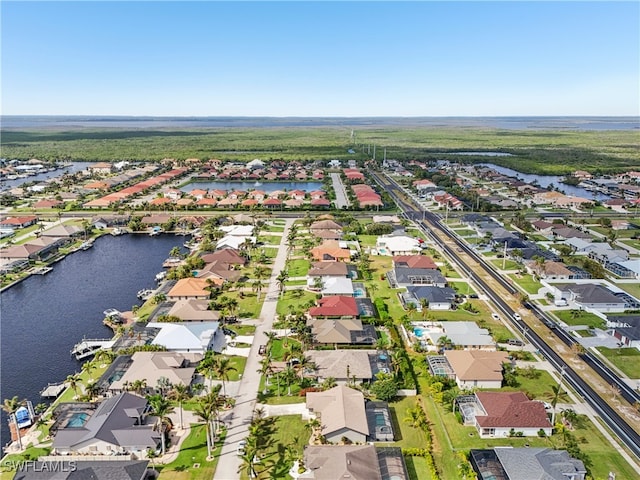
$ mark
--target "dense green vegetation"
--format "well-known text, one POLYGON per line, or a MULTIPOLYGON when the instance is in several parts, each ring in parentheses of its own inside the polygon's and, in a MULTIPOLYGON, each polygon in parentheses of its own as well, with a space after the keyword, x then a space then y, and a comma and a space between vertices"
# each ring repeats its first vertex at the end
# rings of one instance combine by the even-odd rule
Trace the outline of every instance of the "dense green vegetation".
POLYGON ((74 160, 102 161, 119 160, 157 161, 166 158, 185 159, 189 158, 210 159, 250 160, 254 158, 293 160, 326 160, 343 157, 349 148, 355 148, 351 158, 362 160, 371 156, 370 144, 387 148, 387 158, 430 160, 445 158, 470 163, 489 161, 524 172, 564 174, 579 169, 587 169, 592 172, 614 172, 640 165, 640 139, 636 131, 579 131, 507 130, 483 128, 441 128, 391 127, 361 128, 357 130, 357 146, 350 143, 350 127, 297 127, 293 128, 228 128, 179 130, 171 129, 138 130, 116 129, 94 129, 30 131, 3 130, 1 142, 4 157, 13 159, 74 160), (496 157, 456 155, 465 151, 496 151, 513 154, 514 156, 496 157))

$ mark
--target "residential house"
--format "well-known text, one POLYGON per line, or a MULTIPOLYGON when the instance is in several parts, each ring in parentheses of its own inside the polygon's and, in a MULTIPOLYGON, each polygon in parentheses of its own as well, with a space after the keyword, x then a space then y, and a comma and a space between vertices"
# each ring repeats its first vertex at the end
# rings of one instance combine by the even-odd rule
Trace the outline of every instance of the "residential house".
POLYGON ((561 298, 565 299, 569 302, 574 302, 579 308, 586 309, 588 308, 602 312, 622 312, 629 308, 629 304, 622 295, 616 295, 607 288, 599 284, 587 283, 580 283, 582 284, 554 285, 556 291, 554 296, 559 299, 561 298))
MULTIPOLYGON (((351 279, 344 277, 331 277, 327 276, 322 278, 322 286, 320 290, 323 297, 334 296, 354 296, 354 287, 351 279)), ((315 284, 313 282, 310 288, 315 288, 315 284)), ((310 277, 310 281, 315 282, 310 277)))
POLYGON ((362 480, 406 480, 410 478, 407 471, 403 456, 399 448, 377 448, 372 445, 342 445, 338 446, 320 445, 318 446, 306 446, 304 452, 304 464, 308 470, 298 476, 298 480, 332 480, 339 479, 362 480))
POLYGON ((369 428, 366 415, 364 396, 362 392, 343 385, 339 385, 331 389, 320 392, 308 392, 306 396, 306 407, 319 418, 322 425, 321 430, 322 434, 328 442, 335 443, 341 442, 344 437, 355 443, 364 443, 369 435, 369 428))
POLYGON ((70 225, 62 224, 46 230, 41 233, 41 236, 46 237, 66 238, 69 239, 73 238, 78 237, 84 233, 84 229, 82 227, 75 225, 70 225))
POLYGON ((205 300, 210 298, 210 291, 206 289, 210 286, 206 279, 189 277, 190 278, 179 279, 167 294, 167 300, 172 301, 194 299, 198 299, 205 300))
POLYGON ((209 301, 207 300, 185 299, 187 300, 177 300, 166 314, 166 315, 178 318, 182 321, 196 321, 200 322, 205 321, 218 321, 220 318, 220 312, 209 309, 209 301))
POLYGON ((383 255, 395 256, 402 255, 414 255, 419 254, 422 250, 420 242, 415 238, 403 235, 386 235, 378 237, 376 244, 376 249, 378 250, 378 254, 383 255))
POLYGON ((556 450, 544 447, 528 447, 524 448, 502 447, 497 447, 493 449, 480 450, 474 449, 470 450, 469 460, 479 480, 513 479, 524 480, 585 480, 587 471, 582 461, 574 458, 565 450, 556 450))
POLYGON ((534 261, 528 261, 526 264, 529 270, 536 274, 542 279, 555 280, 568 280, 573 278, 573 272, 567 268, 567 266, 563 262, 546 261, 541 265, 534 261))
POLYGON ((311 255, 315 261, 347 261, 351 258, 351 254, 350 250, 341 246, 339 242, 331 240, 327 240, 320 245, 310 250, 311 255))
POLYGON ((334 378, 337 383, 342 384, 346 384, 355 380, 357 382, 371 381, 380 370, 377 367, 377 362, 378 352, 375 350, 348 349, 346 350, 309 350, 306 354, 316 367, 315 372, 320 382, 328 378, 334 378))
POLYGON ((56 422, 52 427, 53 436, 52 453, 59 455, 83 454, 100 455, 113 455, 117 453, 129 453, 145 459, 148 449, 157 450, 161 442, 160 435, 155 428, 156 418, 148 416, 149 407, 146 399, 128 392, 124 392, 104 400, 93 411, 90 404, 80 413, 64 410, 65 403, 58 405, 59 413, 56 422))
POLYGON ((640 315, 634 315, 618 316, 608 315, 608 325, 615 325, 613 328, 612 335, 619 340, 622 345, 629 348, 635 348, 640 350, 640 315))
POLYGON ((223 248, 215 251, 216 252, 202 254, 201 257, 205 263, 222 262, 231 266, 234 268, 239 268, 247 264, 247 260, 244 256, 240 255, 236 249, 228 248, 223 248))
POLYGON ((33 461, 25 462, 18 470, 13 477, 14 480, 73 480, 80 479, 103 480, 150 480, 148 466, 150 460, 136 460, 102 461, 68 460, 61 456, 59 461, 54 461, 51 456, 45 461, 33 461))
POLYGON ((416 268, 407 268, 397 267, 387 273, 387 277, 393 289, 394 288, 398 288, 416 285, 429 285, 444 288, 447 284, 446 278, 441 274, 440 270, 416 268))
POLYGON ((129 385, 138 380, 146 380, 145 394, 161 393, 162 381, 171 386, 181 384, 188 387, 191 385, 196 369, 197 364, 203 357, 197 354, 186 355, 174 352, 147 352, 141 351, 133 353, 130 365, 120 378, 112 382, 109 388, 109 392, 118 393, 126 391, 129 385))
POLYGON ((87 170, 91 172, 91 173, 100 174, 110 174, 113 168, 113 164, 105 162, 97 162, 87 167, 87 170))
MULTIPOLYGON (((351 344, 372 345, 378 340, 374 325, 363 324, 361 320, 354 318, 332 319, 313 317, 307 320, 307 326, 310 326, 314 342, 320 344, 331 344, 335 345, 342 344, 351 344)), ((329 298, 337 298, 335 297, 326 297, 329 298)))
POLYGON ((495 351, 496 345, 488 330, 477 326, 476 322, 464 321, 448 321, 446 322, 414 322, 418 330, 418 336, 424 344, 429 350, 436 350, 436 346, 440 344, 440 339, 444 337, 448 338, 452 345, 465 349, 474 349, 495 351))
POLYGON ((430 256, 422 255, 397 255, 393 257, 392 262, 393 267, 411 268, 418 269, 438 269, 438 267, 430 256))
POLYGON ((351 296, 332 296, 321 298, 317 301, 318 306, 309 309, 308 313, 311 318, 351 318, 356 319, 359 315, 359 310, 355 299, 351 296))
POLYGON ((447 287, 427 286, 423 285, 417 286, 407 286, 407 292, 401 294, 401 299, 405 308, 411 304, 415 306, 418 311, 422 311, 423 301, 426 302, 428 310, 449 310, 454 306, 457 293, 451 288, 447 287))
POLYGON ((307 274, 311 281, 316 277, 343 277, 345 278, 349 276, 349 271, 348 264, 344 262, 339 262, 323 261, 313 263, 307 274))
POLYGON ((153 340, 151 344, 164 346, 167 350, 171 352, 204 354, 208 351, 220 352, 225 348, 226 344, 223 332, 219 328, 219 322, 150 322, 146 328, 156 328, 160 330, 153 340))
POLYGON ((503 375, 503 364, 508 362, 508 353, 503 351, 465 350, 445 350, 444 356, 452 371, 455 376, 456 383, 461 390, 477 388, 488 389, 498 389, 502 387, 503 375))
POLYGON ((476 392, 471 398, 463 397, 463 402, 457 400, 465 425, 471 424, 475 426, 481 438, 499 438, 508 437, 516 432, 526 437, 537 437, 542 430, 546 436, 550 436, 553 429, 543 405, 540 401, 532 401, 522 392, 476 392))

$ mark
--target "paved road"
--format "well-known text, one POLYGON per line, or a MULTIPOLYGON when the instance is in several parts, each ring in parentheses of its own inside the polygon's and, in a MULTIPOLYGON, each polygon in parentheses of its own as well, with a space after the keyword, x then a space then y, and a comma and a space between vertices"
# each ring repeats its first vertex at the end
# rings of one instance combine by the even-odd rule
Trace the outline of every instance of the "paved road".
POLYGON ((335 204, 337 209, 341 209, 344 207, 350 207, 350 202, 346 190, 339 173, 332 173, 330 174, 333 184, 333 186, 336 196, 335 204))
POLYGON ((239 478, 238 469, 241 461, 237 455, 238 442, 248 436, 248 428, 256 404, 258 387, 260 382, 259 365, 261 358, 258 354, 259 345, 267 340, 264 332, 271 331, 276 314, 276 307, 279 294, 276 277, 285 266, 287 249, 284 248, 290 227, 295 219, 287 219, 277 256, 274 261, 273 268, 260 316, 260 322, 257 326, 254 339, 243 376, 240 382, 234 408, 223 418, 228 428, 227 436, 221 454, 214 478, 218 480, 233 480, 239 478))

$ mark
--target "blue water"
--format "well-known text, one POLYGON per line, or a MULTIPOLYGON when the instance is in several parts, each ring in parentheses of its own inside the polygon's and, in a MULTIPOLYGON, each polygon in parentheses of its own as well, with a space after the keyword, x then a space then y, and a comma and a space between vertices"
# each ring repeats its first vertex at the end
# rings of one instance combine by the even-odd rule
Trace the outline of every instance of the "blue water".
POLYGON ((418 337, 422 337, 423 333, 423 329, 419 328, 414 328, 414 334, 418 337))
POLYGON ((244 191, 255 190, 261 190, 268 193, 278 190, 288 191, 297 190, 308 192, 323 189, 323 184, 319 182, 254 182, 235 182, 231 181, 227 182, 215 181, 209 182, 191 182, 180 189, 185 192, 189 192, 195 189, 210 190, 220 189, 223 190, 240 190, 244 191))
POLYGON ((385 426, 387 423, 384 415, 385 414, 376 412, 375 414, 376 426, 385 426))
POLYGON ((72 428, 79 428, 83 427, 89 417, 88 413, 81 412, 77 413, 74 413, 70 418, 65 427, 72 428))
POLYGON ((3 129, 63 128, 68 129, 109 127, 114 128, 189 128, 193 127, 208 128, 237 127, 241 128, 280 127, 307 127, 330 126, 365 127, 388 126, 461 127, 484 127, 519 130, 532 129, 616 130, 640 129, 640 117, 615 117, 601 116, 589 117, 527 116, 483 117, 176 117, 88 116, 4 116, 0 117, 3 129))
MULTIPOLYGON (((69 354, 73 346, 84 338, 110 338, 113 332, 103 324, 103 311, 109 308, 126 311, 139 302, 136 295, 140 289, 155 287, 154 275, 163 270, 162 265, 172 247, 181 245, 186 237, 169 235, 150 236, 146 235, 126 235, 115 237, 107 235, 97 239, 93 248, 71 254, 53 266, 53 271, 43 276, 35 275, 2 292, 0 302, 1 335, 0 342, 0 388, 4 399, 15 395, 32 401, 34 405, 42 401, 38 393, 49 383, 58 382, 81 369, 81 364, 69 354)), ((9 433, 5 413, 0 422, 0 447, 8 443, 9 433)))
POLYGON ((364 290, 359 288, 354 288, 354 297, 357 298, 365 298, 366 296, 366 294, 364 290))

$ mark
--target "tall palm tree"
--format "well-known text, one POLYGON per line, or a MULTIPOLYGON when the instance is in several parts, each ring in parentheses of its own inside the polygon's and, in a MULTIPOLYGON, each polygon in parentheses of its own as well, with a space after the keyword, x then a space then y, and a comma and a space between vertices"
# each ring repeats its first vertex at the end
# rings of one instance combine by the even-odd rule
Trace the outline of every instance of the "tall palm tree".
POLYGON ((142 395, 143 391, 147 388, 147 383, 146 379, 139 379, 135 380, 131 383, 130 388, 139 395, 142 395))
POLYGON ((226 390, 225 381, 229 381, 229 374, 233 371, 237 371, 236 367, 231 364, 231 359, 224 356, 220 356, 215 358, 214 369, 216 374, 222 381, 223 393, 226 398, 226 390))
POLYGON ((19 400, 19 396, 15 396, 10 399, 4 399, 4 402, 2 408, 3 411, 10 415, 15 427, 18 442, 19 450, 23 450, 20 431, 17 420, 16 413, 19 408, 26 404, 26 400, 19 400))
POLYGON ((74 391, 76 398, 78 394, 78 388, 80 385, 80 375, 77 373, 74 374, 67 377, 66 382, 67 382, 69 387, 74 391))
POLYGON ((283 374, 283 378, 286 384, 287 384, 288 392, 288 396, 291 396, 291 386, 297 378, 297 375, 295 371, 292 367, 288 366, 282 373, 283 374))
POLYGON ((280 272, 276 278, 276 280, 278 287, 280 295, 284 292, 285 284, 289 277, 289 276, 288 272, 284 269, 280 271, 280 272))
POLYGON ((181 383, 178 383, 172 387, 169 393, 169 398, 174 401, 178 402, 179 412, 179 419, 180 429, 183 429, 183 402, 190 398, 190 394, 188 386, 181 383))
POLYGON ((151 413, 158 418, 157 422, 157 426, 161 435, 162 455, 164 455, 166 450, 165 443, 165 427, 171 424, 169 417, 169 414, 173 413, 174 409, 169 400, 159 395, 153 395, 147 398, 151 409, 151 413))
POLYGON ((212 457, 212 444, 211 429, 212 431, 211 423, 214 417, 213 411, 210 405, 200 400, 195 406, 193 411, 196 416, 205 423, 207 446, 208 458, 212 457))

